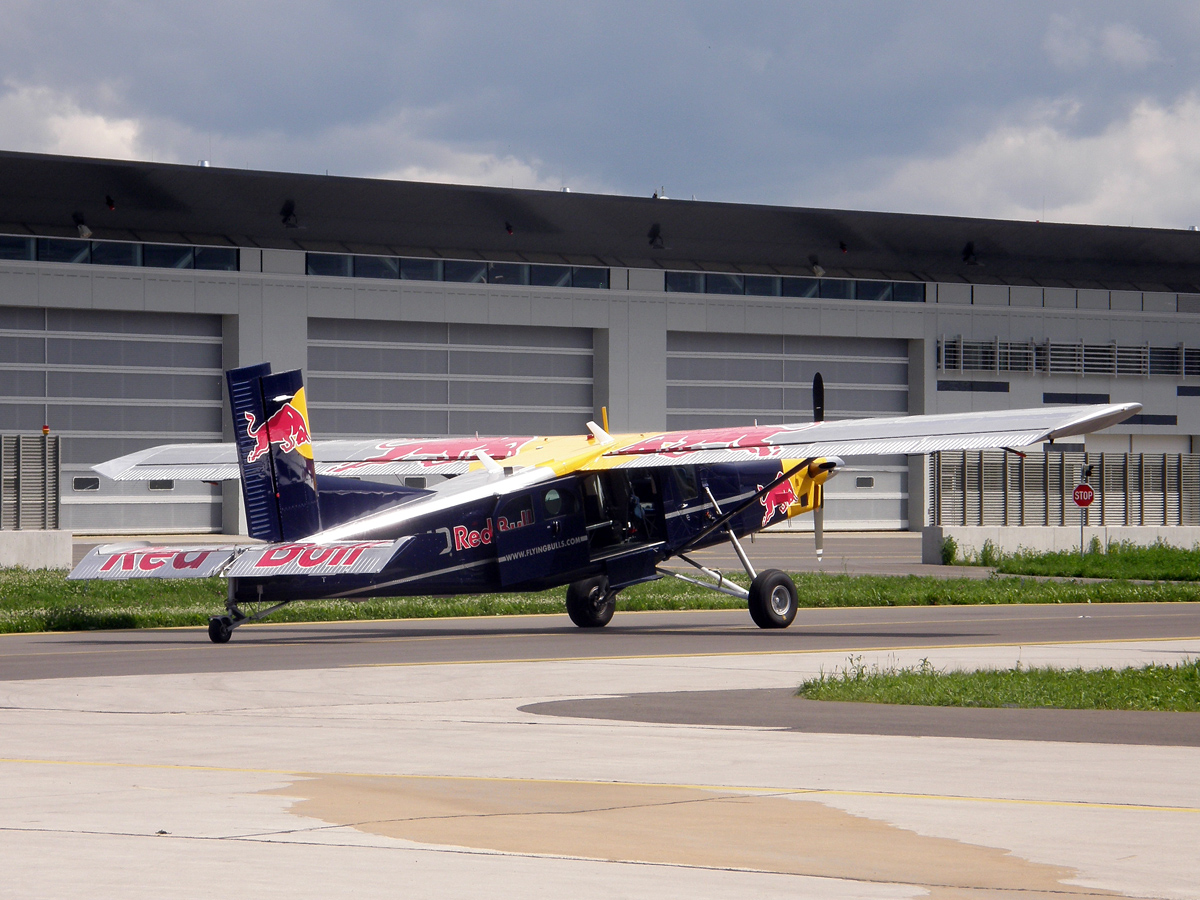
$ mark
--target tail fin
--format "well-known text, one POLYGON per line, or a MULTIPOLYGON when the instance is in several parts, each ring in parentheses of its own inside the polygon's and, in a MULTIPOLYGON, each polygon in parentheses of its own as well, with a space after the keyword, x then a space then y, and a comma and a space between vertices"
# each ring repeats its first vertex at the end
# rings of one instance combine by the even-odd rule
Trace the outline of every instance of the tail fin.
POLYGON ((227 371, 226 376, 231 406, 249 532, 252 537, 272 542, 297 540, 321 530, 314 462, 302 376, 300 370, 271 374, 270 365, 266 363, 227 371))

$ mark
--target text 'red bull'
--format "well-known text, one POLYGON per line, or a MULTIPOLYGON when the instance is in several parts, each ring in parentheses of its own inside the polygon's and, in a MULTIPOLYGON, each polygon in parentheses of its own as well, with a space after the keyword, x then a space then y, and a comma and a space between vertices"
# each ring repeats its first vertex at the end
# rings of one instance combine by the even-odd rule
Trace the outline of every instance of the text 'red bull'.
POLYGON ((294 563, 302 569, 322 566, 337 567, 348 567, 355 563, 366 550, 380 546, 379 542, 366 542, 361 544, 327 546, 296 544, 276 546, 269 549, 254 564, 256 568, 277 568, 294 563))
POLYGON ((247 457, 247 462, 252 463, 269 451, 271 444, 278 444, 286 453, 310 444, 311 441, 305 417, 289 400, 262 425, 256 426, 255 414, 245 411, 244 416, 247 422, 247 434, 255 443, 247 457))
POLYGON ((168 566, 175 570, 187 570, 200 568, 214 551, 208 550, 183 551, 161 548, 150 548, 116 553, 110 556, 100 568, 101 573, 117 570, 127 572, 137 570, 148 572, 156 571, 168 566))

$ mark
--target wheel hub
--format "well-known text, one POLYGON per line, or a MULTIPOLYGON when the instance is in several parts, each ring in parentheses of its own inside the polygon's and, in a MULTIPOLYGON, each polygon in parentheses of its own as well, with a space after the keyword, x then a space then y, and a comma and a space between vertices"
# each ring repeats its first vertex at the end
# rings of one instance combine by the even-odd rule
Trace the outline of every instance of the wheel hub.
POLYGON ((770 604, 774 613, 780 616, 785 616, 789 610, 791 605, 790 593, 785 586, 779 585, 774 588, 770 595, 770 604))

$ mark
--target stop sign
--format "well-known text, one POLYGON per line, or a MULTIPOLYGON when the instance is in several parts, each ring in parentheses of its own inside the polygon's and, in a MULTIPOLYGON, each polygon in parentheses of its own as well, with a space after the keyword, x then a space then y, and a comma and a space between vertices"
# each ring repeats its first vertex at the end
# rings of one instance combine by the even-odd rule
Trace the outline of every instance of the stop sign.
POLYGON ((1074 502, 1080 507, 1087 507, 1094 501, 1095 495, 1093 488, 1087 484, 1080 484, 1074 488, 1073 495, 1074 502))

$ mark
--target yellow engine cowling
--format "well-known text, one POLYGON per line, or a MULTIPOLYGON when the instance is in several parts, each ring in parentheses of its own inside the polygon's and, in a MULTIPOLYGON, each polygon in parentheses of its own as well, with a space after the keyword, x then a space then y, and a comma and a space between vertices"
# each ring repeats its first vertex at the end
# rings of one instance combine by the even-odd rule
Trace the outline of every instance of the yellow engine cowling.
MULTIPOLYGON (((842 464, 841 460, 835 457, 814 459, 807 467, 803 468, 789 479, 794 499, 787 507, 785 515, 789 518, 804 513, 811 512, 823 504, 823 485, 837 470, 842 464)), ((783 460, 782 469, 786 471, 803 462, 803 460, 783 460)))

